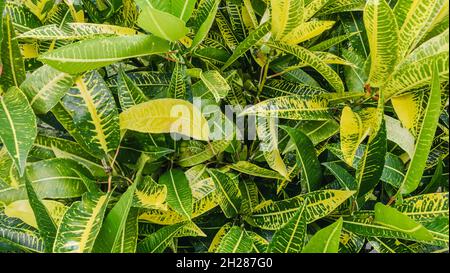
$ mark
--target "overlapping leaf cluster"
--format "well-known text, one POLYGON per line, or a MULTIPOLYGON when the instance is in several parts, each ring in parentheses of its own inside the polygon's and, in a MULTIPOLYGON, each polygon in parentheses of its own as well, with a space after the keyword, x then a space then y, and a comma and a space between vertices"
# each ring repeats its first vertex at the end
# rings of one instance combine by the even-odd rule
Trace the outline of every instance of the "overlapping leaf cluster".
POLYGON ((408 252, 447 252, 449 242, 448 173, 448 77, 449 59, 448 0, 108 0, 1 0, 1 15, 0 46, 0 252, 262 252, 291 253, 326 252, 354 253, 370 251, 387 253, 408 252), (221 112, 208 113, 194 104, 194 98, 200 99, 202 105, 235 106, 242 118, 256 116, 263 120, 256 128, 256 140, 239 138, 237 130, 221 139, 212 138, 214 126, 237 125, 221 112), (176 121, 170 110, 181 105, 191 117, 184 121, 189 128, 172 126, 176 121))

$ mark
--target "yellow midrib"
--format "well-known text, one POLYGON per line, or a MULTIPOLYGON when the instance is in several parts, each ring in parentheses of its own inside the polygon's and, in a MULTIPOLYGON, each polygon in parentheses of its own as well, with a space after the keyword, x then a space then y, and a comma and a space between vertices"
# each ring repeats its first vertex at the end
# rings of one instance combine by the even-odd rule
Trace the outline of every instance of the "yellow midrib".
POLYGON ((89 239, 89 235, 91 232, 93 228, 94 220, 95 222, 96 217, 100 212, 104 203, 105 203, 107 196, 105 195, 100 197, 93 211, 91 216, 86 224, 85 228, 82 233, 81 238, 78 250, 83 253, 86 247, 86 246, 89 239))
MULTIPOLYGON (((14 126, 14 123, 7 107, 4 101, 3 97, 0 96, 0 100, 2 107, 4 110, 6 116, 11 127, 11 130, 13 135, 15 151, 16 151, 16 155, 13 155, 13 157, 17 159, 20 165, 20 156, 18 142, 16 132, 16 130, 14 126)), ((18 167, 20 168, 20 166, 18 167)))
POLYGON ((80 93, 86 104, 87 109, 91 116, 92 120, 92 124, 94 124, 96 132, 95 137, 99 142, 100 145, 102 149, 107 155, 108 151, 108 147, 106 139, 106 135, 104 134, 101 122, 101 119, 98 114, 91 95, 88 90, 87 87, 82 78, 78 78, 75 84, 79 87, 80 93))

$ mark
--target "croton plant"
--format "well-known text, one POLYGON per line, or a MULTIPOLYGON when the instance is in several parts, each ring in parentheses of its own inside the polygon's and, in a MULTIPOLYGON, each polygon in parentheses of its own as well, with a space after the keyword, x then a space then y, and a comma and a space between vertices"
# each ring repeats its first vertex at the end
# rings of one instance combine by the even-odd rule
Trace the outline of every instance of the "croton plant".
POLYGON ((0 252, 162 252, 271 253, 448 252, 449 238, 448 174, 449 132, 448 98, 449 60, 449 0, 0 0, 0 252))

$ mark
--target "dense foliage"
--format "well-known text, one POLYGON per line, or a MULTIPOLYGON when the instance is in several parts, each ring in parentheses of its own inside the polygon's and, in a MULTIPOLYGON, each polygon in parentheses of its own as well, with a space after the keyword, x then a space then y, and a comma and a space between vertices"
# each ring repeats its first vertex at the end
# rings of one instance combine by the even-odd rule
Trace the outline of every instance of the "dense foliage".
POLYGON ((448 0, 55 0, 1 0, 0 87, 0 252, 274 252, 279 253, 334 252, 447 252, 449 243, 448 172, 448 81, 449 57, 448 0))

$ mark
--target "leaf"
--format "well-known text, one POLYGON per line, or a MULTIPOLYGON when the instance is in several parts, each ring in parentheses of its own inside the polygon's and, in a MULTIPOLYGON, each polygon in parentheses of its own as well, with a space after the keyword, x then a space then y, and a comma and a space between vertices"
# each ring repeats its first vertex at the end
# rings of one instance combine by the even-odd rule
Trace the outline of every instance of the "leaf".
POLYGON ((5 241, 16 246, 25 251, 42 252, 44 251, 44 243, 37 230, 16 218, 6 216, 2 210, 0 213, 0 240, 5 241))
POLYGON ((268 99, 246 109, 239 114, 239 116, 250 115, 255 115, 265 117, 275 117, 296 120, 326 120, 330 118, 330 115, 327 100, 318 96, 311 97, 305 96, 292 95, 290 96, 284 96, 268 99))
POLYGON ((288 44, 298 44, 313 38, 321 34, 325 31, 331 28, 336 23, 333 21, 309 21, 311 22, 306 22, 299 25, 295 28, 282 39, 282 41, 288 44))
POLYGON ((54 24, 44 25, 44 26, 32 29, 17 36, 17 39, 25 39, 48 40, 82 40, 90 38, 113 36, 131 36, 137 34, 137 31, 131 28, 104 24, 82 23, 68 23, 61 26, 54 24))
MULTIPOLYGON (((415 143, 414 137, 408 130, 401 126, 399 121, 389 116, 385 115, 384 114, 384 118, 386 123, 386 127, 387 139, 394 142, 402 148, 408 154, 411 159, 414 153, 414 141, 415 143)), ((391 101, 394 106, 395 104, 393 98, 391 101)), ((396 109, 395 105, 393 109, 396 109)))
MULTIPOLYGON (((288 177, 288 172, 286 166, 281 157, 280 152, 278 148, 278 129, 276 126, 276 119, 268 117, 262 122, 258 122, 257 126, 257 130, 258 138, 261 140, 260 147, 266 160, 266 161, 271 168, 279 173, 282 177, 288 177)), ((258 120, 261 121, 262 119, 258 120)))
POLYGON ((173 238, 179 237, 192 236, 204 236, 204 233, 192 222, 183 222, 176 224, 162 228, 148 236, 137 244, 137 253, 161 253, 168 247, 171 242, 173 238))
POLYGON ((19 87, 19 86, 25 78, 25 69, 24 64, 18 44, 17 40, 14 39, 15 35, 12 19, 9 13, 6 13, 6 15, 1 17, 2 21, 2 36, 0 50, 1 50, 0 61, 2 65, 2 71, 0 74, 0 87, 6 90, 13 86, 19 87))
POLYGON ((417 45, 425 33, 425 29, 431 25, 433 19, 439 12, 440 8, 444 5, 445 1, 440 0, 438 1, 429 0, 421 1, 408 0, 406 1, 402 0, 394 9, 395 16, 399 25, 399 53, 401 58, 407 55, 414 46, 417 45))
POLYGON ((325 162, 321 164, 326 167, 335 177, 341 186, 347 190, 357 190, 358 186, 355 177, 348 173, 346 169, 340 166, 338 163, 334 162, 325 162))
POLYGON ((210 70, 210 71, 203 72, 200 74, 200 78, 205 85, 208 89, 213 95, 216 101, 217 102, 226 97, 229 90, 231 89, 227 82, 218 71, 214 70, 210 70))
POLYGON ((283 176, 282 176, 278 173, 274 171, 260 167, 254 164, 247 161, 239 161, 235 163, 228 166, 230 167, 230 168, 242 173, 254 176, 272 179, 283 179, 283 176))
POLYGON ((205 0, 201 2, 200 1, 200 5, 197 11, 197 16, 198 16, 205 19, 202 21, 192 42, 191 48, 194 48, 202 42, 207 35, 214 21, 218 8, 220 1, 221 0, 205 0), (201 16, 198 15, 200 12, 201 16))
MULTIPOLYGON (((187 218, 168 208, 169 209, 165 211, 159 210, 147 210, 139 216, 140 220, 162 225, 171 225, 179 223, 187 220, 187 218)), ((192 219, 200 216, 218 206, 217 195, 213 192, 198 200, 193 203, 192 219)))
POLYGON ((133 199, 132 206, 135 207, 153 209, 167 209, 166 201, 167 195, 167 186, 157 184, 151 177, 147 176, 145 178, 136 182, 137 184, 133 199))
POLYGON ((359 145, 364 138, 365 134, 361 118, 357 113, 353 112, 351 108, 347 106, 345 106, 342 112, 340 123, 340 131, 341 149, 344 159, 347 164, 351 166, 357 149, 359 145))
POLYGON ((403 232, 407 233, 419 240, 423 240, 427 241, 429 240, 433 240, 432 234, 424 227, 418 223, 412 220, 407 216, 399 212, 395 209, 386 206, 378 202, 375 206, 375 216, 374 223, 375 223, 403 232))
POLYGON ((215 235, 208 249, 209 254, 210 253, 213 253, 217 251, 217 249, 221 243, 224 237, 230 230, 233 226, 232 227, 232 223, 228 222, 229 223, 224 224, 215 235))
POLYGON ((252 240, 251 238, 244 229, 236 226, 232 226, 229 230, 223 237, 220 242, 215 252, 218 253, 249 253, 252 248, 252 240))
POLYGON ((81 201, 77 201, 72 204, 65 214, 58 229, 58 230, 53 248, 53 252, 58 253, 65 253, 69 252, 76 253, 87 253, 92 251, 95 240, 101 228, 105 212, 109 199, 109 195, 105 195, 85 193, 81 201))
POLYGON ((218 202, 222 210, 227 218, 231 218, 240 212, 242 195, 238 187, 238 183, 234 181, 231 177, 217 170, 213 169, 207 169, 207 170, 213 181, 215 185, 217 190, 217 194, 218 202))
POLYGON ((414 196, 404 199, 401 204, 395 205, 395 209, 396 209, 406 215, 410 218, 414 220, 419 222, 432 220, 432 219, 440 217, 449 217, 449 211, 448 209, 449 205, 448 192, 443 192, 441 193, 432 193, 414 196))
MULTIPOLYGON (((75 162, 67 159, 50 159, 29 164, 26 169, 27 175, 31 182, 37 194, 41 199, 46 198, 58 199, 61 198, 72 198, 79 197, 87 190, 82 180, 76 172, 77 171, 83 173, 88 172, 75 162)), ((17 200, 23 200, 27 198, 25 186, 24 184, 20 184, 17 188, 12 187, 3 189, 0 190, 0 201, 7 204, 17 200)))
POLYGON ((346 200, 356 192, 354 191, 326 190, 320 190, 275 202, 269 201, 262 203, 256 208, 254 210, 252 215, 244 218, 250 225, 269 230, 277 230, 287 222, 295 213, 298 209, 300 204, 306 199, 307 204, 305 211, 305 215, 307 223, 310 223, 327 215, 333 211, 346 200))
POLYGON ((25 184, 27 192, 28 199, 32 209, 40 234, 44 241, 44 245, 46 252, 51 252, 56 236, 57 228, 54 222, 47 209, 38 197, 34 190, 30 180, 25 177, 25 184))
POLYGON ((125 59, 140 57, 153 54, 164 53, 169 51, 169 43, 154 36, 148 35, 135 35, 131 36, 96 38, 73 43, 43 54, 37 59, 59 70, 71 74, 76 74, 106 66, 125 59))
POLYGON ((294 56, 300 60, 305 66, 310 66, 323 76, 338 93, 344 92, 344 87, 342 81, 337 73, 333 70, 331 68, 312 52, 300 46, 292 45, 287 44, 282 42, 270 42, 268 45, 273 48, 285 52, 294 56))
POLYGON ((305 192, 312 192, 320 188, 320 184, 322 179, 322 174, 321 167, 315 152, 314 146, 310 139, 303 133, 299 130, 284 126, 280 127, 286 131, 293 141, 295 145, 296 153, 299 160, 301 170, 302 174, 301 179, 302 187, 305 186, 305 192))
POLYGON ((378 183, 381 177, 383 171, 383 167, 385 162, 385 157, 387 150, 387 142, 385 124, 384 119, 382 119, 379 129, 375 130, 369 138, 368 143, 365 148, 364 156, 361 160, 358 165, 356 178, 358 186, 359 186, 358 197, 362 196, 372 190, 378 183))
POLYGON ((180 63, 176 63, 173 70, 171 79, 170 84, 168 90, 169 96, 176 99, 184 99, 186 96, 186 89, 187 89, 185 80, 186 80, 187 75, 186 74, 186 67, 180 63))
POLYGON ((112 253, 122 244, 121 240, 123 240, 122 236, 126 230, 126 225, 128 217, 132 204, 136 188, 136 183, 133 183, 127 190, 120 198, 119 200, 107 215, 104 219, 99 232, 95 240, 93 248, 93 252, 112 253))
POLYGON ((268 246, 267 251, 269 253, 300 253, 305 243, 307 234, 306 231, 307 224, 305 211, 306 209, 306 201, 303 201, 303 203, 299 205, 299 207, 295 213, 286 224, 276 231, 271 241, 268 246))
POLYGON ((176 41, 186 35, 188 31, 183 20, 172 14, 156 9, 150 1, 146 0, 139 0, 135 2, 138 4, 141 11, 137 22, 138 26, 147 31, 153 34, 158 37, 162 38, 168 41, 172 42, 176 41))
POLYGON ((369 41, 371 64, 369 78, 370 85, 374 87, 380 87, 385 81, 387 77, 392 71, 395 65, 398 61, 398 53, 399 33, 397 24, 393 13, 389 6, 385 0, 368 0, 364 9, 364 23, 369 41))
MULTIPOLYGON (((28 225, 34 228, 38 229, 38 224, 37 224, 35 215, 31 206, 29 200, 17 200, 7 205, 4 210, 4 214, 9 217, 13 217, 19 219, 28 225)), ((59 224, 64 214, 68 208, 62 203, 57 201, 51 200, 41 200, 42 204, 44 205, 56 226, 59 224)), ((56 228, 55 231, 56 234, 56 228)))
POLYGON ((411 63, 406 63, 406 64, 397 66, 393 73, 389 77, 383 87, 385 91, 385 98, 387 99, 402 94, 411 89, 423 87, 428 85, 432 79, 434 66, 437 65, 438 69, 438 73, 440 81, 448 81, 449 69, 449 56, 448 52, 442 52, 434 56, 427 57, 411 63))
POLYGON ((433 78, 431 84, 431 90, 429 96, 422 123, 419 132, 414 152, 414 156, 411 161, 404 179, 400 187, 400 194, 407 194, 413 192, 418 186, 426 164, 427 156, 430 150, 435 132, 436 130, 440 112, 440 90, 437 65, 435 63, 433 70, 433 78))
POLYGON ((87 168, 92 175, 96 177, 105 177, 106 175, 104 168, 102 165, 101 161, 87 153, 77 142, 72 141, 56 137, 52 137, 38 134, 33 145, 30 155, 37 158, 41 159, 62 158, 71 159, 78 162, 87 168))
POLYGON ((106 157, 109 153, 115 151, 119 145, 120 139, 119 131, 118 114, 114 99, 102 78, 98 72, 94 71, 86 74, 76 79, 76 88, 72 88, 62 99, 62 105, 71 118, 70 125, 57 116, 58 119, 71 134, 74 131, 83 131, 83 134, 73 136, 91 155, 101 159, 106 157))
POLYGON ((302 253, 338 253, 340 237, 342 228, 343 221, 342 217, 336 221, 332 224, 316 232, 312 238, 308 242, 304 248, 303 247, 302 253))
POLYGON ((266 24, 263 24, 253 31, 249 33, 249 35, 237 46, 233 52, 232 56, 228 59, 221 69, 223 71, 232 64, 253 46, 254 46, 265 36, 269 33, 270 28, 270 24, 268 23, 264 23, 266 24))
POLYGON ((118 89, 117 91, 120 104, 123 111, 127 110, 135 105, 148 101, 148 99, 141 89, 137 85, 125 72, 121 70, 119 72, 118 85, 118 89))
POLYGON ((179 159, 178 160, 178 164, 183 167, 188 167, 196 165, 204 162, 210 159, 216 155, 221 153, 230 145, 230 141, 226 140, 219 140, 217 141, 213 141, 208 144, 204 144, 197 141, 190 141, 182 142, 180 149, 179 159))
POLYGON ((255 207, 259 204, 259 191, 257 185, 252 181, 239 181, 239 189, 242 195, 242 202, 241 209, 242 213, 247 214, 252 212, 255 207))
POLYGON ((26 97, 18 87, 11 87, 6 93, 0 96, 0 129, 0 138, 3 144, 6 148, 14 163, 18 170, 20 176, 23 176, 28 155, 32 146, 37 133, 36 124, 36 118, 30 106, 26 97))
POLYGON ((168 132, 178 133, 201 140, 207 140, 209 135, 209 129, 207 121, 196 107, 190 103, 186 101, 178 99, 166 99, 157 99, 136 105, 128 109, 120 114, 120 128, 141 132, 150 133, 170 133, 168 132))
POLYGON ((186 22, 187 22, 191 15, 194 9, 197 0, 171 0, 171 10, 175 16, 176 16, 186 22))
POLYGON ((298 24, 304 20, 304 7, 305 5, 303 0, 270 0, 271 11, 272 27, 271 31, 274 35, 275 40, 279 40, 282 38, 287 36, 298 24))
POLYGON ((159 184, 165 185, 167 188, 167 202, 171 208, 172 208, 177 212, 185 216, 190 219, 192 215, 192 206, 193 202, 192 197, 192 192, 189 186, 189 182, 186 177, 183 171, 176 169, 171 169, 159 177, 159 184))
POLYGON ((28 98, 31 106, 37 114, 45 114, 52 109, 73 85, 75 80, 74 77, 68 74, 57 70, 49 66, 44 65, 33 72, 20 86, 21 89, 28 98))

